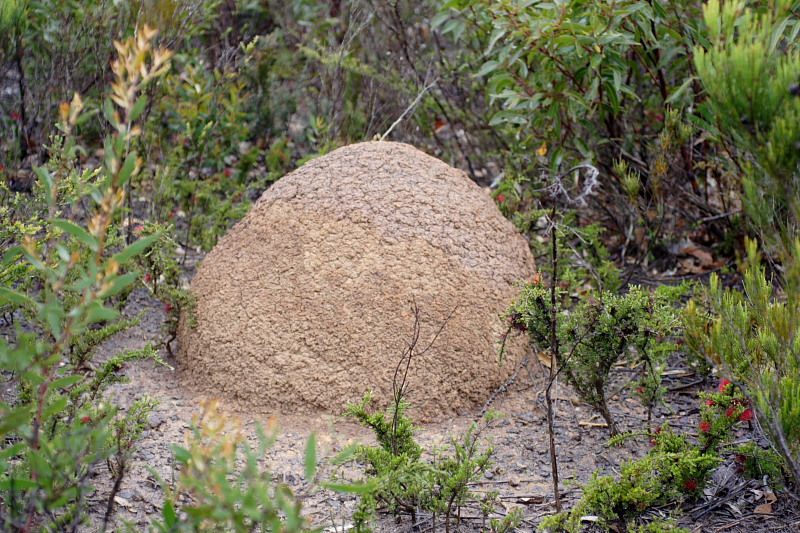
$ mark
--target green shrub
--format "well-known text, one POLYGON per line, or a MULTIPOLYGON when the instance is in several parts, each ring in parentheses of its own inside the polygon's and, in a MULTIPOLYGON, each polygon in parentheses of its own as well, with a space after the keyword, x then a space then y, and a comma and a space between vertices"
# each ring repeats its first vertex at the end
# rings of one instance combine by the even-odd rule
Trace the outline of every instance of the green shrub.
MULTIPOLYGON (((347 414, 374 431, 378 443, 378 447, 360 446, 357 450, 357 458, 367 466, 366 474, 373 489, 361 499, 353 520, 357 531, 370 532, 370 524, 377 516, 377 508, 384 508, 394 515, 409 514, 416 525, 419 510, 426 510, 433 513, 433 525, 435 529, 437 516, 443 518, 446 531, 450 531, 451 518, 460 515, 459 509, 467 503, 479 499, 468 489, 491 465, 492 447, 481 450, 479 444, 482 428, 474 423, 461 439, 452 438, 448 450, 433 450, 430 462, 422 458, 422 448, 414 441, 413 436, 417 429, 405 413, 409 405, 403 401, 393 405, 385 412, 369 413, 368 408, 373 396, 367 392, 362 403, 349 405, 347 414)), ((511 516, 505 529, 518 522, 519 518, 511 516)), ((488 413, 484 424, 489 424, 496 415, 488 413)))
MULTIPOLYGON (((800 482, 800 385, 800 347, 797 341, 800 328, 800 298, 800 270, 795 262, 785 265, 785 297, 777 297, 775 288, 769 283, 756 251, 755 243, 751 243, 749 259, 742 292, 724 289, 716 276, 712 278, 707 297, 708 311, 695 301, 690 302, 685 315, 687 346, 716 364, 753 399, 752 407, 796 481, 800 482)), ((795 256, 800 258, 800 243, 796 243, 795 256)))
MULTIPOLYGON (((259 462, 276 438, 275 430, 266 433, 259 429, 259 444, 255 449, 247 443, 240 420, 221 413, 218 401, 204 403, 202 415, 195 418, 191 432, 187 434, 185 446, 172 446, 180 472, 173 486, 161 481, 167 495, 160 517, 154 519, 148 531, 160 533, 195 532, 222 532, 241 533, 257 531, 275 533, 311 532, 320 530, 312 526, 302 514, 302 499, 294 494, 288 486, 273 482, 272 477, 259 466, 259 462)), ((317 473, 316 442, 312 434, 307 446, 305 460, 305 475, 308 483, 314 483, 317 473)), ((363 492, 363 488, 353 485, 335 485, 339 491, 363 492)))
POLYGON ((158 357, 150 347, 117 355, 98 368, 91 364, 92 349, 104 339, 128 325, 113 306, 114 298, 130 287, 140 273, 123 269, 154 240, 152 236, 122 248, 115 236, 126 184, 143 164, 131 146, 139 131, 133 124, 148 100, 140 92, 166 69, 170 53, 151 48, 154 32, 144 27, 138 40, 131 39, 118 46, 119 58, 110 65, 116 77, 112 97, 104 108, 113 133, 106 138, 106 151, 102 167, 73 181, 81 185, 70 198, 87 202, 92 209, 83 215, 62 209, 60 195, 73 182, 62 177, 76 177, 60 167, 73 158, 77 150, 73 130, 80 122, 84 105, 78 94, 59 108, 63 141, 57 145, 63 156, 51 159, 52 166, 35 168, 47 207, 41 219, 42 231, 19 231, 23 241, 7 250, 1 267, 23 264, 40 282, 32 287, 13 279, 0 288, 0 306, 12 304, 25 310, 26 328, 18 326, 13 337, 0 339, 0 368, 16 375, 17 393, 10 404, 0 402, 0 522, 15 530, 77 530, 86 520, 85 500, 90 491, 89 476, 96 464, 106 460, 116 480, 106 508, 106 518, 113 512, 113 490, 118 490, 133 445, 152 403, 143 400, 125 417, 118 417, 112 401, 104 395, 109 385, 125 380, 120 373, 128 360, 158 357))
MULTIPOLYGON (((215 15, 217 2, 201 2, 194 0, 118 0, 111 5, 105 0, 64 1, 54 0, 4 0, 0 10, 0 64, 11 66, 18 76, 16 89, 9 101, 8 115, 13 113, 15 126, 9 129, 15 139, 7 161, 0 158, 0 164, 16 163, 29 155, 34 155, 49 136, 48 129, 57 118, 60 103, 69 99, 74 91, 79 91, 89 101, 97 101, 113 73, 109 61, 114 55, 114 39, 123 40, 136 34, 136 24, 149 23, 164 29, 164 39, 171 43, 203 32, 215 15)), ((105 124, 95 122, 96 138, 102 139, 105 124)))
MULTIPOLYGON (((721 460, 716 453, 703 451, 700 447, 690 444, 685 436, 674 433, 666 424, 651 435, 652 449, 644 458, 624 463, 617 477, 596 474, 585 488, 581 500, 570 511, 551 516, 544 520, 540 526, 541 531, 579 533, 583 516, 592 515, 597 517, 597 524, 605 529, 672 531, 685 531, 681 529, 672 529, 675 523, 658 521, 653 525, 637 524, 636 519, 652 506, 698 496, 713 470, 721 460)), ((624 435, 614 440, 618 443, 624 435)))
POLYGON ((769 1, 760 9, 749 8, 741 1, 726 2, 723 7, 718 0, 710 0, 703 10, 711 41, 706 50, 696 50, 697 73, 709 94, 709 104, 716 112, 728 140, 733 142, 742 155, 740 176, 743 190, 742 199, 748 217, 771 261, 769 273, 764 266, 755 241, 748 241, 744 267, 743 291, 725 289, 717 276, 712 277, 708 291, 689 304, 685 316, 687 344, 691 350, 718 366, 722 374, 741 387, 751 400, 751 406, 797 486, 800 482, 800 350, 800 322, 798 318, 800 295, 800 243, 795 236, 800 223, 797 186, 800 132, 800 99, 796 95, 800 58, 795 37, 800 29, 795 16, 796 3, 785 0, 769 1))
POLYGON ((720 128, 741 152, 752 155, 755 165, 747 163, 742 157, 741 167, 746 211, 764 243, 775 246, 775 237, 783 234, 791 241, 796 224, 798 205, 797 169, 800 162, 800 98, 797 93, 800 58, 796 37, 800 28, 796 19, 796 2, 789 0, 770 0, 760 9, 748 8, 743 0, 721 3, 717 0, 712 0, 704 7, 704 19, 708 29, 710 43, 707 48, 696 48, 695 55, 696 72, 709 96, 709 103, 719 120, 720 128), (792 210, 795 220, 790 220, 792 210), (774 228, 780 230, 775 236, 774 228))
POLYGON ((661 378, 668 354, 675 348, 666 338, 676 326, 677 316, 670 305, 675 299, 675 288, 663 287, 652 293, 634 285, 622 296, 605 291, 589 292, 581 296, 573 303, 570 293, 560 286, 556 290, 557 313, 553 313, 550 288, 545 287, 538 277, 522 286, 522 292, 506 313, 511 328, 526 331, 535 345, 540 349, 558 354, 556 362, 560 371, 584 401, 599 411, 607 423, 613 436, 618 431, 609 407, 606 394, 612 368, 621 360, 632 359, 641 369, 641 378, 633 384, 649 413, 664 393, 661 378), (552 335, 555 326, 557 346, 553 346, 552 335), (553 325, 554 315, 558 323, 553 325))
MULTIPOLYGON (((600 171, 599 193, 587 199, 602 215, 603 226, 612 231, 609 238, 622 257, 634 256, 638 265, 665 253, 663 234, 678 227, 670 212, 678 207, 692 211, 702 204, 687 205, 685 190, 708 191, 708 184, 697 176, 696 167, 716 159, 716 147, 694 151, 689 109, 698 107, 703 99, 693 73, 692 47, 706 41, 699 3, 693 0, 667 1, 622 0, 609 3, 586 0, 567 0, 559 2, 508 0, 454 0, 446 2, 432 25, 464 46, 480 47, 483 53, 463 68, 486 83, 483 96, 493 105, 490 124, 506 143, 504 177, 518 183, 524 179, 535 197, 556 187, 541 177, 558 175, 581 164, 591 164, 600 171)), ((563 207, 570 203, 560 194, 554 194, 563 207)), ((525 206, 523 187, 520 191, 522 212, 525 206)))

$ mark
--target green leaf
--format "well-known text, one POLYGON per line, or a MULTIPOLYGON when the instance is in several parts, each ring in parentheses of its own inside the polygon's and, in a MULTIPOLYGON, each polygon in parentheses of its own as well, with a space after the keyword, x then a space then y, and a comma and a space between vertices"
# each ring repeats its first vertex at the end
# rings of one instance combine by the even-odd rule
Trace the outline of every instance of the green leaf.
POLYGON ((135 153, 131 151, 127 156, 124 162, 120 171, 119 178, 119 184, 123 184, 127 182, 131 176, 135 168, 137 157, 135 153))
POLYGON ((110 285, 101 292, 100 296, 104 298, 108 298, 117 294, 123 290, 137 279, 139 276, 139 272, 131 272, 116 277, 109 281, 110 285))
POLYGON ((113 309, 103 306, 101 302, 96 301, 87 309, 86 316, 86 323, 91 324, 103 321, 108 321, 113 320, 119 316, 119 312, 113 309))
POLYGON ((129 117, 131 122, 137 120, 145 108, 148 101, 146 95, 141 95, 138 99, 134 105, 129 117))
POLYGON ((66 409, 68 402, 68 398, 64 396, 59 398, 43 410, 42 419, 47 420, 54 415, 60 413, 66 409))
POLYGON ((142 238, 133 243, 112 257, 118 264, 123 265, 131 258, 143 252, 151 245, 152 245, 159 236, 157 232, 156 234, 142 238))
POLYGON ((374 483, 362 484, 348 484, 326 483, 319 484, 323 487, 336 492, 350 494, 367 494, 374 490, 374 483))
POLYGON ((684 92, 686 92, 696 78, 692 76, 687 79, 676 89, 672 93, 665 101, 666 105, 674 102, 681 97, 684 92))
POLYGON ((0 265, 0 269, 4 269, 8 267, 19 255, 24 255, 25 251, 22 246, 17 245, 11 248, 6 252, 0 265))
POLYGON ((173 503, 171 501, 167 500, 164 504, 162 511, 162 515, 164 519, 164 524, 168 529, 172 529, 177 523, 177 515, 175 511, 173 503))
POLYGON ((34 304, 33 300, 27 296, 11 289, 4 287, 0 287, 0 303, 11 303, 19 305, 34 304))
POLYGON ((97 252, 99 244, 97 239, 91 235, 84 229, 77 225, 67 220, 61 219, 56 219, 51 221, 54 226, 71 235, 79 241, 89 247, 93 251, 97 252))
POLYGON ((53 200, 53 190, 54 184, 52 176, 46 168, 42 167, 35 167, 34 170, 40 181, 44 187, 46 200, 47 200, 49 205, 53 200))
POLYGON ((15 457, 23 452, 27 446, 27 442, 18 442, 0 451, 0 460, 6 460, 15 457))
POLYGON ((181 447, 176 445, 172 445, 171 448, 176 461, 181 464, 187 464, 191 459, 191 453, 187 450, 181 447))
POLYGON ((64 376, 56 379, 51 382, 50 387, 52 389, 62 389, 67 388, 83 379, 83 377, 79 375, 70 375, 68 376, 64 376))
POLYGON ((4 479, 0 480, 0 491, 7 491, 12 489, 12 486, 15 491, 24 490, 30 490, 34 489, 38 487, 38 483, 26 478, 12 478, 8 479, 4 479))
POLYGON ((316 473, 317 467, 317 443, 316 434, 312 432, 308 440, 305 456, 305 473, 306 481, 312 482, 316 473))
POLYGON ((483 65, 475 75, 476 77, 480 77, 485 76, 490 73, 497 69, 499 65, 498 61, 494 60, 489 60, 483 65))

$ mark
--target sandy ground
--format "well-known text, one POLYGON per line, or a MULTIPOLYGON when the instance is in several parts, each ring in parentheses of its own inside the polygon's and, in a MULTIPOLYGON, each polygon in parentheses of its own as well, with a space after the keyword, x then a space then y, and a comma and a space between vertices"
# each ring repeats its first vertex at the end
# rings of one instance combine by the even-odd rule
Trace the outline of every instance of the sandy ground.
MULTIPOLYGON (((545 369, 536 362, 522 369, 508 391, 498 395, 492 406, 506 416, 483 432, 495 448, 493 468, 473 488, 476 493, 499 490, 502 512, 520 506, 527 517, 520 531, 533 531, 544 515, 554 512, 544 404, 541 394, 545 369)), ((170 444, 182 444, 193 415, 201 412, 200 401, 214 396, 214 391, 194 391, 184 386, 177 371, 142 361, 126 369, 130 382, 112 390, 119 404, 125 407, 146 394, 161 402, 151 415, 151 424, 135 456, 133 468, 119 492, 114 520, 119 528, 126 522, 138 530, 144 530, 152 515, 159 512, 164 495, 152 471, 169 482, 175 475, 170 444)), ((357 502, 355 497, 318 489, 309 490, 302 476, 306 441, 312 430, 319 436, 321 461, 354 442, 373 442, 370 432, 336 415, 313 417, 275 414, 281 433, 264 460, 276 481, 284 482, 303 496, 305 513, 314 523, 335 532, 345 530, 357 502)), ((564 498, 567 508, 580 497, 580 487, 597 469, 609 473, 623 460, 644 455, 648 446, 644 441, 613 449, 604 445, 610 435, 589 407, 581 405, 567 387, 558 389, 557 451, 564 498)), ((686 503, 681 524, 696 532, 800 532, 800 518, 792 510, 788 496, 780 494, 771 514, 756 514, 753 509, 764 502, 761 483, 754 481, 745 484, 729 475, 732 469, 723 465, 707 491, 723 502, 711 509, 706 501, 686 503)), ((672 427, 691 431, 698 426, 697 390, 714 384, 686 386, 700 380, 683 368, 678 360, 668 373, 667 385, 676 391, 669 393, 667 406, 656 411, 656 424, 668 421, 672 427)), ((101 360, 127 349, 138 348, 159 335, 163 314, 160 304, 143 291, 133 293, 124 312, 129 316, 148 309, 139 325, 109 340, 97 356, 101 360)), ((451 435, 461 435, 480 414, 477 410, 446 421, 424 425, 417 438, 425 448, 444 445, 451 435)), ((613 405, 624 431, 645 428, 645 410, 623 394, 613 405)), ((98 530, 108 491, 108 474, 101 468, 94 479, 96 490, 90 501, 93 527, 89 531, 98 530)), ((409 517, 386 517, 377 524, 376 531, 412 531, 409 517)), ((249 434, 254 436, 256 424, 268 424, 270 418, 227 409, 242 419, 249 434)), ((480 519, 466 520, 450 531, 488 531, 480 519)), ((350 465, 341 473, 355 480, 360 474, 358 466, 350 465)), ((322 468, 324 474, 333 474, 332 468, 322 468)), ((655 511, 665 517, 668 509, 655 511)))

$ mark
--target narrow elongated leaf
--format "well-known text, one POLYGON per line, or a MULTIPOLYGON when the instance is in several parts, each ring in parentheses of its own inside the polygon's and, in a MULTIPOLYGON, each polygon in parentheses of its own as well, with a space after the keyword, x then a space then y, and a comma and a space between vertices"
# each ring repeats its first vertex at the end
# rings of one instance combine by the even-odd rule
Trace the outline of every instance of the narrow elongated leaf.
POLYGON ((313 480, 316 473, 317 465, 317 449, 316 434, 312 432, 308 440, 305 456, 305 476, 307 481, 310 482, 313 480))
POLYGON ((84 378, 79 375, 70 375, 69 376, 65 376, 56 379, 51 382, 50 387, 53 389, 59 389, 66 388, 82 380, 84 378))
POLYGON ((139 117, 145 108, 148 101, 146 96, 142 94, 138 99, 134 105, 133 109, 131 110, 130 119, 132 121, 136 121, 139 117))
POLYGON ((114 260, 121 265, 123 265, 131 258, 145 251, 159 236, 159 233, 139 239, 118 253, 113 256, 113 260, 114 260))
POLYGON ((131 272, 116 277, 110 281, 110 286, 102 291, 101 296, 104 298, 108 298, 117 294, 123 290, 139 277, 139 272, 131 272))
POLYGON ((356 494, 366 494, 370 492, 374 489, 374 484, 350 484, 328 483, 321 483, 320 485, 330 490, 341 493, 356 494))
POLYGON ((692 82, 697 78, 694 77, 690 77, 682 83, 678 88, 674 90, 670 96, 666 99, 665 103, 669 104, 674 102, 682 96, 687 90, 691 86, 692 82))
POLYGON ((38 487, 38 483, 26 478, 12 478, 8 479, 4 479, 0 480, 0 490, 5 491, 9 490, 13 488, 15 491, 24 490, 29 490, 34 489, 38 487))
POLYGON ((97 251, 98 247, 98 240, 90 234, 84 229, 77 225, 67 220, 61 219, 52 220, 53 225, 77 239, 78 241, 87 246, 93 251, 97 251))
POLYGON ((94 302, 97 304, 92 306, 87 310, 86 323, 91 324, 103 321, 113 320, 119 316, 119 312, 113 309, 104 306, 99 302, 94 302))
POLYGON ((49 419, 52 416, 62 412, 67 406, 68 402, 68 397, 60 397, 54 402, 46 407, 43 412, 42 419, 45 420, 49 419))
POLYGON ((6 287, 0 287, 0 303, 11 303, 19 305, 32 304, 34 303, 32 299, 27 296, 23 294, 13 290, 6 287))

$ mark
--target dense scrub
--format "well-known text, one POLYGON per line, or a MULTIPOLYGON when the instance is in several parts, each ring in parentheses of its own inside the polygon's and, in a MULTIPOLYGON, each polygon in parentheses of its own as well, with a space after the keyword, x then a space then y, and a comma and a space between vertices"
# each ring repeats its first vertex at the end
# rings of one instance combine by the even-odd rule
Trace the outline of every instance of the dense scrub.
MULTIPOLYGON (((125 364, 142 358, 160 362, 171 349, 180 316, 191 323, 194 301, 187 288, 184 260, 190 253, 208 251, 271 183, 308 159, 355 141, 383 138, 408 142, 464 170, 491 193, 502 211, 528 239, 541 271, 523 285, 507 313, 509 335, 526 335, 549 367, 548 403, 556 379, 570 383, 584 402, 600 411, 618 445, 638 435, 652 441, 653 450, 612 477, 597 475, 574 510, 554 515, 541 525, 546 530, 578 531, 585 513, 599 515, 595 526, 636 531, 674 531, 675 520, 645 523, 641 516, 650 507, 696 500, 717 464, 729 457, 744 457, 742 471, 771 477, 789 495, 800 487, 800 262, 798 173, 800 133, 800 3, 792 0, 663 1, 515 0, 404 1, 90 0, 79 2, 4 0, 0 10, 0 362, 5 387, 0 406, 0 531, 77 531, 88 527, 85 510, 91 475, 104 468, 112 481, 103 500, 106 528, 154 399, 144 397, 122 413, 105 391, 124 379, 125 364), (665 394, 661 375, 668 357, 680 357, 722 379, 716 393, 706 395, 696 436, 660 427, 618 427, 606 403, 610 370, 622 361, 636 371, 624 386, 651 412, 665 394), (146 290, 165 305, 164 332, 146 348, 95 361, 97 346, 136 323, 118 313, 133 290, 146 290), (642 286, 689 279, 696 284, 650 291, 642 286), (733 442, 734 432, 747 424, 751 442, 733 442)), ((182 473, 174 480, 163 480, 165 503, 151 531, 308 531, 296 495, 261 472, 257 457, 272 442, 266 433, 257 451, 244 444, 239 425, 209 403, 187 442, 173 450, 182 473)), ((350 413, 380 434, 400 431, 409 450, 359 448, 355 456, 369 465, 364 483, 330 483, 318 478, 314 438, 307 450, 306 475, 314 485, 363 494, 358 526, 367 529, 379 501, 393 510, 431 511, 448 530, 471 495, 467 486, 489 461, 492 450, 480 448, 477 427, 432 461, 423 461, 405 412, 405 390, 397 390, 393 409, 383 416, 356 405, 350 413), (407 474, 415 490, 386 492, 407 474)), ((549 408, 554 506, 561 512, 554 426, 560 422, 549 408)), ((522 523, 517 515, 487 524, 494 531, 508 531, 522 523)))

